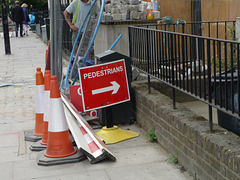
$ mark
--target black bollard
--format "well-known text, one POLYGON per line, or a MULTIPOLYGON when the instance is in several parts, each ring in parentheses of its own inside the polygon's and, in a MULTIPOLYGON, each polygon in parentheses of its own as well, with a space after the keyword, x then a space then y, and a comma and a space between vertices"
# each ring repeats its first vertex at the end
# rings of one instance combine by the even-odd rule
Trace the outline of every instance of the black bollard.
POLYGON ((10 46, 9 31, 8 21, 7 12, 5 0, 2 0, 2 16, 3 30, 4 34, 5 50, 5 54, 11 54, 10 46))

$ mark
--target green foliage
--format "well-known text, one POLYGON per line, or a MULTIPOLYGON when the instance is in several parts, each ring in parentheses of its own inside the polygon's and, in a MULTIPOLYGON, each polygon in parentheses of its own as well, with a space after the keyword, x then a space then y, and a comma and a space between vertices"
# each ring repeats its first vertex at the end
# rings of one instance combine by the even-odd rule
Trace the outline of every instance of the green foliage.
POLYGON ((27 7, 30 8, 30 5, 33 5, 33 8, 36 9, 46 8, 48 4, 48 0, 19 0, 20 4, 25 3, 29 6, 27 7))
POLYGON ((231 58, 232 57, 228 57, 225 61, 225 59, 221 59, 221 62, 220 60, 217 55, 217 57, 215 57, 215 60, 214 59, 212 56, 211 60, 211 64, 213 68, 214 66, 214 61, 215 61, 215 64, 216 72, 219 72, 220 68, 221 65, 221 69, 222 73, 224 71, 226 71, 236 68, 237 64, 237 55, 235 54, 233 54, 233 63, 232 65, 231 58))
POLYGON ((166 161, 176 163, 178 163, 178 155, 176 154, 170 154, 170 157, 164 161, 166 161))
POLYGON ((227 31, 230 35, 230 38, 234 41, 235 41, 238 39, 235 37, 236 27, 234 26, 230 27, 229 28, 228 26, 227 31))
MULTIPOLYGON (((15 0, 7 0, 5 1, 6 5, 8 14, 10 13, 12 8, 13 8, 15 4, 15 0)), ((0 12, 0 18, 2 15, 2 1, 0 0, 1 1, 0 12)))
MULTIPOLYGON (((221 71, 227 71, 233 69, 237 67, 237 59, 238 61, 237 52, 237 46, 235 43, 231 48, 230 44, 227 44, 227 49, 226 47, 227 54, 226 59, 224 54, 222 54, 222 58, 220 60, 218 56, 218 55, 214 58, 213 56, 211 59, 211 65, 216 68, 216 73, 217 71, 218 73, 221 66, 221 71)), ((237 38, 235 36, 235 26, 231 27, 228 27, 227 30, 228 34, 229 32, 230 37, 233 41, 237 41, 237 38)), ((223 50, 225 51, 224 48, 223 50)))
MULTIPOLYGON (((28 6, 29 9, 31 4, 32 6, 33 4, 33 8, 36 9, 46 9, 48 6, 48 0, 19 0, 20 4, 26 3, 28 6)), ((5 0, 8 14, 9 16, 11 13, 12 8, 15 7, 15 1, 17 0, 5 0)), ((0 18, 2 13, 2 8, 0 5, 0 18)), ((1 2, 2 5, 2 1, 0 0, 1 2)))
POLYGON ((154 142, 157 140, 155 133, 155 127, 154 130, 148 130, 146 136, 149 137, 149 141, 154 142))

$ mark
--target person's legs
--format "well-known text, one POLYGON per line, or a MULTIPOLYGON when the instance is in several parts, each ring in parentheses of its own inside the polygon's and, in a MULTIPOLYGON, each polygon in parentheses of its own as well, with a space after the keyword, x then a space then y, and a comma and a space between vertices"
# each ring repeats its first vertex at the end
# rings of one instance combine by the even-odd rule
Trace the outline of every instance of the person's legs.
MULTIPOLYGON (((78 48, 80 40, 81 40, 82 35, 81 33, 75 48, 74 49, 73 56, 71 60, 71 64, 69 70, 69 74, 71 70, 76 57, 76 55, 78 48)), ((78 32, 74 31, 72 33, 72 46, 74 47, 75 42, 77 38, 78 32)), ((77 73, 77 68, 75 67, 73 67, 72 73, 72 77, 70 78, 75 78, 75 77, 77 73)))
POLYGON ((25 35, 25 24, 23 24, 23 35, 25 35))
POLYGON ((16 37, 18 37, 18 31, 19 25, 20 24, 16 23, 16 37))
POLYGON ((28 26, 29 25, 25 24, 25 28, 26 36, 28 36, 28 26))
POLYGON ((27 29, 27 25, 25 24, 23 24, 23 35, 28 35, 27 29))
POLYGON ((20 25, 20 36, 23 37, 23 32, 22 34, 23 30, 23 23, 18 24, 20 25))
MULTIPOLYGON (((87 51, 90 43, 90 39, 88 38, 84 38, 83 41, 84 46, 85 50, 85 54, 87 51)), ((88 32, 85 32, 87 37, 90 37, 91 35, 91 31, 86 31, 88 32)), ((90 60, 91 56, 91 51, 90 51, 87 58, 89 58, 90 60)))
MULTIPOLYGON (((72 45, 73 47, 77 38, 78 32, 74 31, 72 33, 72 45)), ((78 42, 74 50, 74 56, 76 56, 76 52, 77 54, 78 47, 80 40, 78 40, 78 42)), ((78 38, 81 39, 81 38, 82 37, 78 38)), ((80 34, 80 36, 81 36, 81 35, 80 34)))

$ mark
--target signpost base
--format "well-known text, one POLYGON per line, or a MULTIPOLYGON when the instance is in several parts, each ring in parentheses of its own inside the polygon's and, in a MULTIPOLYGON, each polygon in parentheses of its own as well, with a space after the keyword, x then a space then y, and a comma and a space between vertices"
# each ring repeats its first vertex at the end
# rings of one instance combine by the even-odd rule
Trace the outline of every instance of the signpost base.
POLYGON ((117 127, 119 126, 115 126, 108 128, 105 125, 98 133, 97 131, 97 135, 102 138, 105 142, 105 144, 112 144, 116 143, 133 138, 138 137, 139 135, 139 133, 132 131, 128 130, 124 130, 117 127))

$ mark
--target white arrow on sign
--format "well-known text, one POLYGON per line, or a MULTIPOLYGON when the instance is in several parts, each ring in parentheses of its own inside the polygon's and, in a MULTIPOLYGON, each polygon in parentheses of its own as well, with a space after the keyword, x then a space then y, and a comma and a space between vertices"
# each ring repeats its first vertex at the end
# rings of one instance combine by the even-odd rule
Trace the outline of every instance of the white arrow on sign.
POLYGON ((112 94, 116 94, 118 91, 120 87, 120 85, 115 81, 111 81, 113 82, 109 82, 113 85, 111 86, 99 89, 93 90, 92 91, 92 95, 98 94, 110 91, 113 91, 112 94))

